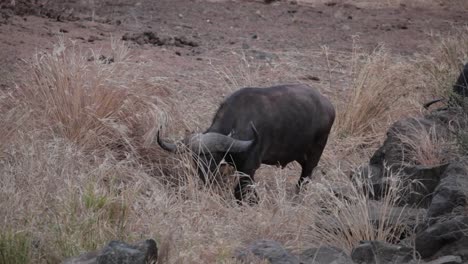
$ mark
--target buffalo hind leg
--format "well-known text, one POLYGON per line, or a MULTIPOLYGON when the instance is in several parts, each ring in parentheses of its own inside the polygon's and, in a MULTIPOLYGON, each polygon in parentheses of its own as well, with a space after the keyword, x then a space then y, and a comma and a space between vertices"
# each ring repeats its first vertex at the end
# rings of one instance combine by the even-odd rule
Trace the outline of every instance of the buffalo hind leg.
POLYGON ((307 183, 306 180, 310 180, 312 175, 313 170, 315 169, 318 164, 321 157, 324 149, 326 145, 328 137, 328 135, 327 135, 318 140, 315 149, 314 147, 314 152, 306 155, 304 159, 299 161, 300 164, 302 168, 302 171, 300 177, 296 186, 296 194, 299 194, 301 190, 305 185, 307 183))

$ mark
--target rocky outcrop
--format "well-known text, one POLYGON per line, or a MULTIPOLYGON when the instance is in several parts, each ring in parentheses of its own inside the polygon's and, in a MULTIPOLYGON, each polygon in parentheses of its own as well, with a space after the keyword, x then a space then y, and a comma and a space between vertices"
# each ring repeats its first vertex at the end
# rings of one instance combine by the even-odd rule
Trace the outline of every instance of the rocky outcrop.
POLYGON ((119 241, 112 241, 101 250, 83 254, 82 255, 65 260, 62 264, 135 264, 143 264, 156 263, 158 255, 157 243, 152 239, 147 240, 138 242, 132 245, 119 241))
POLYGON ((464 163, 458 162, 450 165, 441 177, 442 178, 439 185, 435 189, 432 200, 428 209, 427 216, 431 218, 437 217, 457 211, 464 210, 467 203, 468 195, 468 167, 464 163))
POLYGON ((402 263, 407 263, 413 260, 413 249, 409 247, 394 245, 380 241, 362 241, 360 245, 354 248, 351 254, 352 259, 355 263, 360 264, 379 264, 402 263))
POLYGON ((313 263, 320 264, 352 264, 353 262, 350 256, 349 256, 342 250, 338 248, 329 246, 323 246, 321 247, 308 249, 302 252, 299 257, 300 263, 305 264, 315 264, 313 263))
POLYGON ((415 247, 421 256, 423 258, 427 258, 437 255, 444 255, 440 252, 446 252, 450 255, 457 255, 468 260, 468 255, 465 255, 468 248, 465 249, 465 252, 457 252, 455 249, 461 245, 466 244, 468 237, 468 216, 458 216, 448 220, 444 220, 430 226, 426 229, 418 234, 417 235, 415 241, 415 247))

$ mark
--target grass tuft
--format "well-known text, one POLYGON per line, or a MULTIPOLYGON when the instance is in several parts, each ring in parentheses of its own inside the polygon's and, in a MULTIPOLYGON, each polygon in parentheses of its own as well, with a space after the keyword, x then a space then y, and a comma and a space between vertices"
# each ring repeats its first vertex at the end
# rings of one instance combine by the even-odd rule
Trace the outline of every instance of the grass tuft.
POLYGON ((31 242, 29 237, 27 233, 21 232, 11 232, 13 231, 0 230, 0 263, 16 264, 20 264, 29 263, 31 260, 31 242))

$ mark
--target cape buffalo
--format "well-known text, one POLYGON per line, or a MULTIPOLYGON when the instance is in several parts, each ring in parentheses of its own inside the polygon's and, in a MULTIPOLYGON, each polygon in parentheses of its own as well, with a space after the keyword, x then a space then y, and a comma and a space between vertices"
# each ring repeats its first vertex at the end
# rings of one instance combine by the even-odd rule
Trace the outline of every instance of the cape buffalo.
MULTIPOLYGON (((238 171, 245 176, 240 178, 235 188, 235 196, 240 202, 245 194, 245 187, 252 184, 255 172, 261 164, 280 165, 284 168, 289 162, 296 161, 302 166, 302 172, 297 185, 297 193, 305 179, 311 176, 313 169, 317 166, 325 146, 335 118, 335 109, 331 102, 314 88, 304 84, 290 84, 263 88, 255 88, 249 87, 238 90, 225 99, 217 111, 209 128, 203 133, 193 134, 185 138, 182 142, 186 149, 191 149, 197 162, 199 174, 202 180, 206 182, 205 175, 215 171, 218 165, 223 159, 238 171)), ((180 151, 176 144, 161 140, 158 130, 157 140, 158 144, 167 151, 176 152, 180 151)), ((256 203, 256 194, 254 190, 254 198, 256 203)))

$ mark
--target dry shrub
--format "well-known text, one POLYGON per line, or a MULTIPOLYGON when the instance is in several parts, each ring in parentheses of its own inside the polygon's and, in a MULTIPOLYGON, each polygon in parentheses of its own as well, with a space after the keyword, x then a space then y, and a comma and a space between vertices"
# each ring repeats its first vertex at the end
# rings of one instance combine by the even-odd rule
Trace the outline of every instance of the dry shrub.
MULTIPOLYGON (((97 54, 87 55, 77 47, 73 45, 69 48, 62 39, 51 53, 39 53, 34 57, 31 67, 25 67, 25 80, 17 86, 17 93, 26 113, 30 112, 33 116, 37 126, 49 128, 54 135, 68 139, 87 151, 96 152, 114 149, 121 151, 132 152, 154 135, 156 126, 163 124, 165 112, 163 102, 154 102, 150 100, 148 92, 140 87, 132 87, 135 83, 130 82, 138 77, 135 72, 130 70, 131 66, 128 60, 128 48, 121 43, 117 42, 112 43, 112 57, 101 60, 97 54)), ((152 100, 157 101, 155 96, 152 100)))
POLYGON ((152 180, 142 171, 127 161, 118 161, 109 157, 97 164, 84 153, 77 149, 75 145, 60 139, 44 140, 39 133, 31 133, 18 137, 7 150, 8 156, 1 163, 2 176, 0 180, 0 214, 5 229, 25 232, 29 242, 34 241, 33 257, 34 263, 57 263, 64 258, 100 247, 112 239, 129 239, 131 235, 128 222, 135 196, 142 194, 152 180))
POLYGON ((425 165, 429 166, 442 164, 451 160, 456 153, 455 140, 445 133, 441 133, 440 128, 435 125, 428 127, 426 127, 419 123, 416 124, 408 128, 410 129, 403 134, 399 134, 398 137, 405 150, 405 155, 404 159, 411 163, 407 165, 425 165))
POLYGON ((399 180, 394 175, 391 186, 380 206, 372 209, 372 203, 368 197, 364 183, 360 182, 352 182, 346 178, 343 171, 337 167, 329 176, 309 185, 299 197, 292 197, 288 190, 287 175, 284 170, 275 170, 268 181, 257 181, 253 187, 257 190, 260 200, 258 205, 238 207, 232 197, 225 197, 208 188, 198 188, 193 180, 179 186, 181 193, 190 193, 190 196, 181 196, 155 190, 144 203, 149 222, 159 224, 146 227, 150 233, 155 233, 168 239, 164 244, 171 244, 172 248, 164 253, 172 263, 236 263, 232 255, 237 248, 259 239, 272 239, 280 242, 288 249, 299 251, 305 248, 323 245, 337 246, 349 252, 360 240, 375 239, 390 241, 398 240, 404 231, 402 223, 406 220, 404 214, 398 214, 393 207, 398 197, 399 180), (344 195, 337 197, 337 191, 344 195), (374 220, 380 220, 375 224, 374 220))
MULTIPOLYGON (((362 8, 399 8, 402 6, 421 8, 438 8, 447 7, 451 8, 456 6, 458 10, 463 9, 468 9, 468 3, 463 0, 454 0, 447 4, 447 2, 443 0, 341 0, 339 1, 335 1, 333 2, 352 4, 362 8)), ((329 0, 299 0, 298 2, 315 5, 329 3, 329 0)))
POLYGON ((351 136, 374 137, 377 132, 382 132, 382 127, 386 125, 392 118, 399 115, 407 109, 402 109, 402 98, 405 93, 404 83, 401 78, 402 69, 404 65, 394 62, 390 56, 384 49, 380 48, 369 54, 360 54, 355 51, 352 60, 354 64, 352 70, 353 77, 348 101, 343 105, 338 105, 337 118, 334 128, 337 134, 342 137, 351 136))
POLYGON ((310 238, 319 241, 325 245, 329 245, 344 249, 350 253, 352 249, 362 240, 377 240, 391 242, 399 241, 402 234, 407 231, 404 224, 405 220, 404 209, 395 208, 399 201, 400 195, 405 185, 398 174, 388 174, 388 187, 385 191, 384 196, 377 204, 369 198, 369 192, 373 190, 368 183, 360 180, 358 176, 352 180, 348 179, 339 168, 334 172, 339 175, 333 175, 338 178, 334 180, 324 180, 319 184, 313 186, 313 191, 309 193, 309 200, 314 221, 310 228, 310 238))
POLYGON ((452 94, 453 85, 460 74, 464 64, 468 63, 468 27, 464 27, 462 28, 454 28, 449 36, 439 36, 434 38, 433 45, 434 47, 429 54, 420 59, 416 66, 419 71, 419 75, 421 84, 428 96, 427 101, 436 98, 449 98, 452 94))

